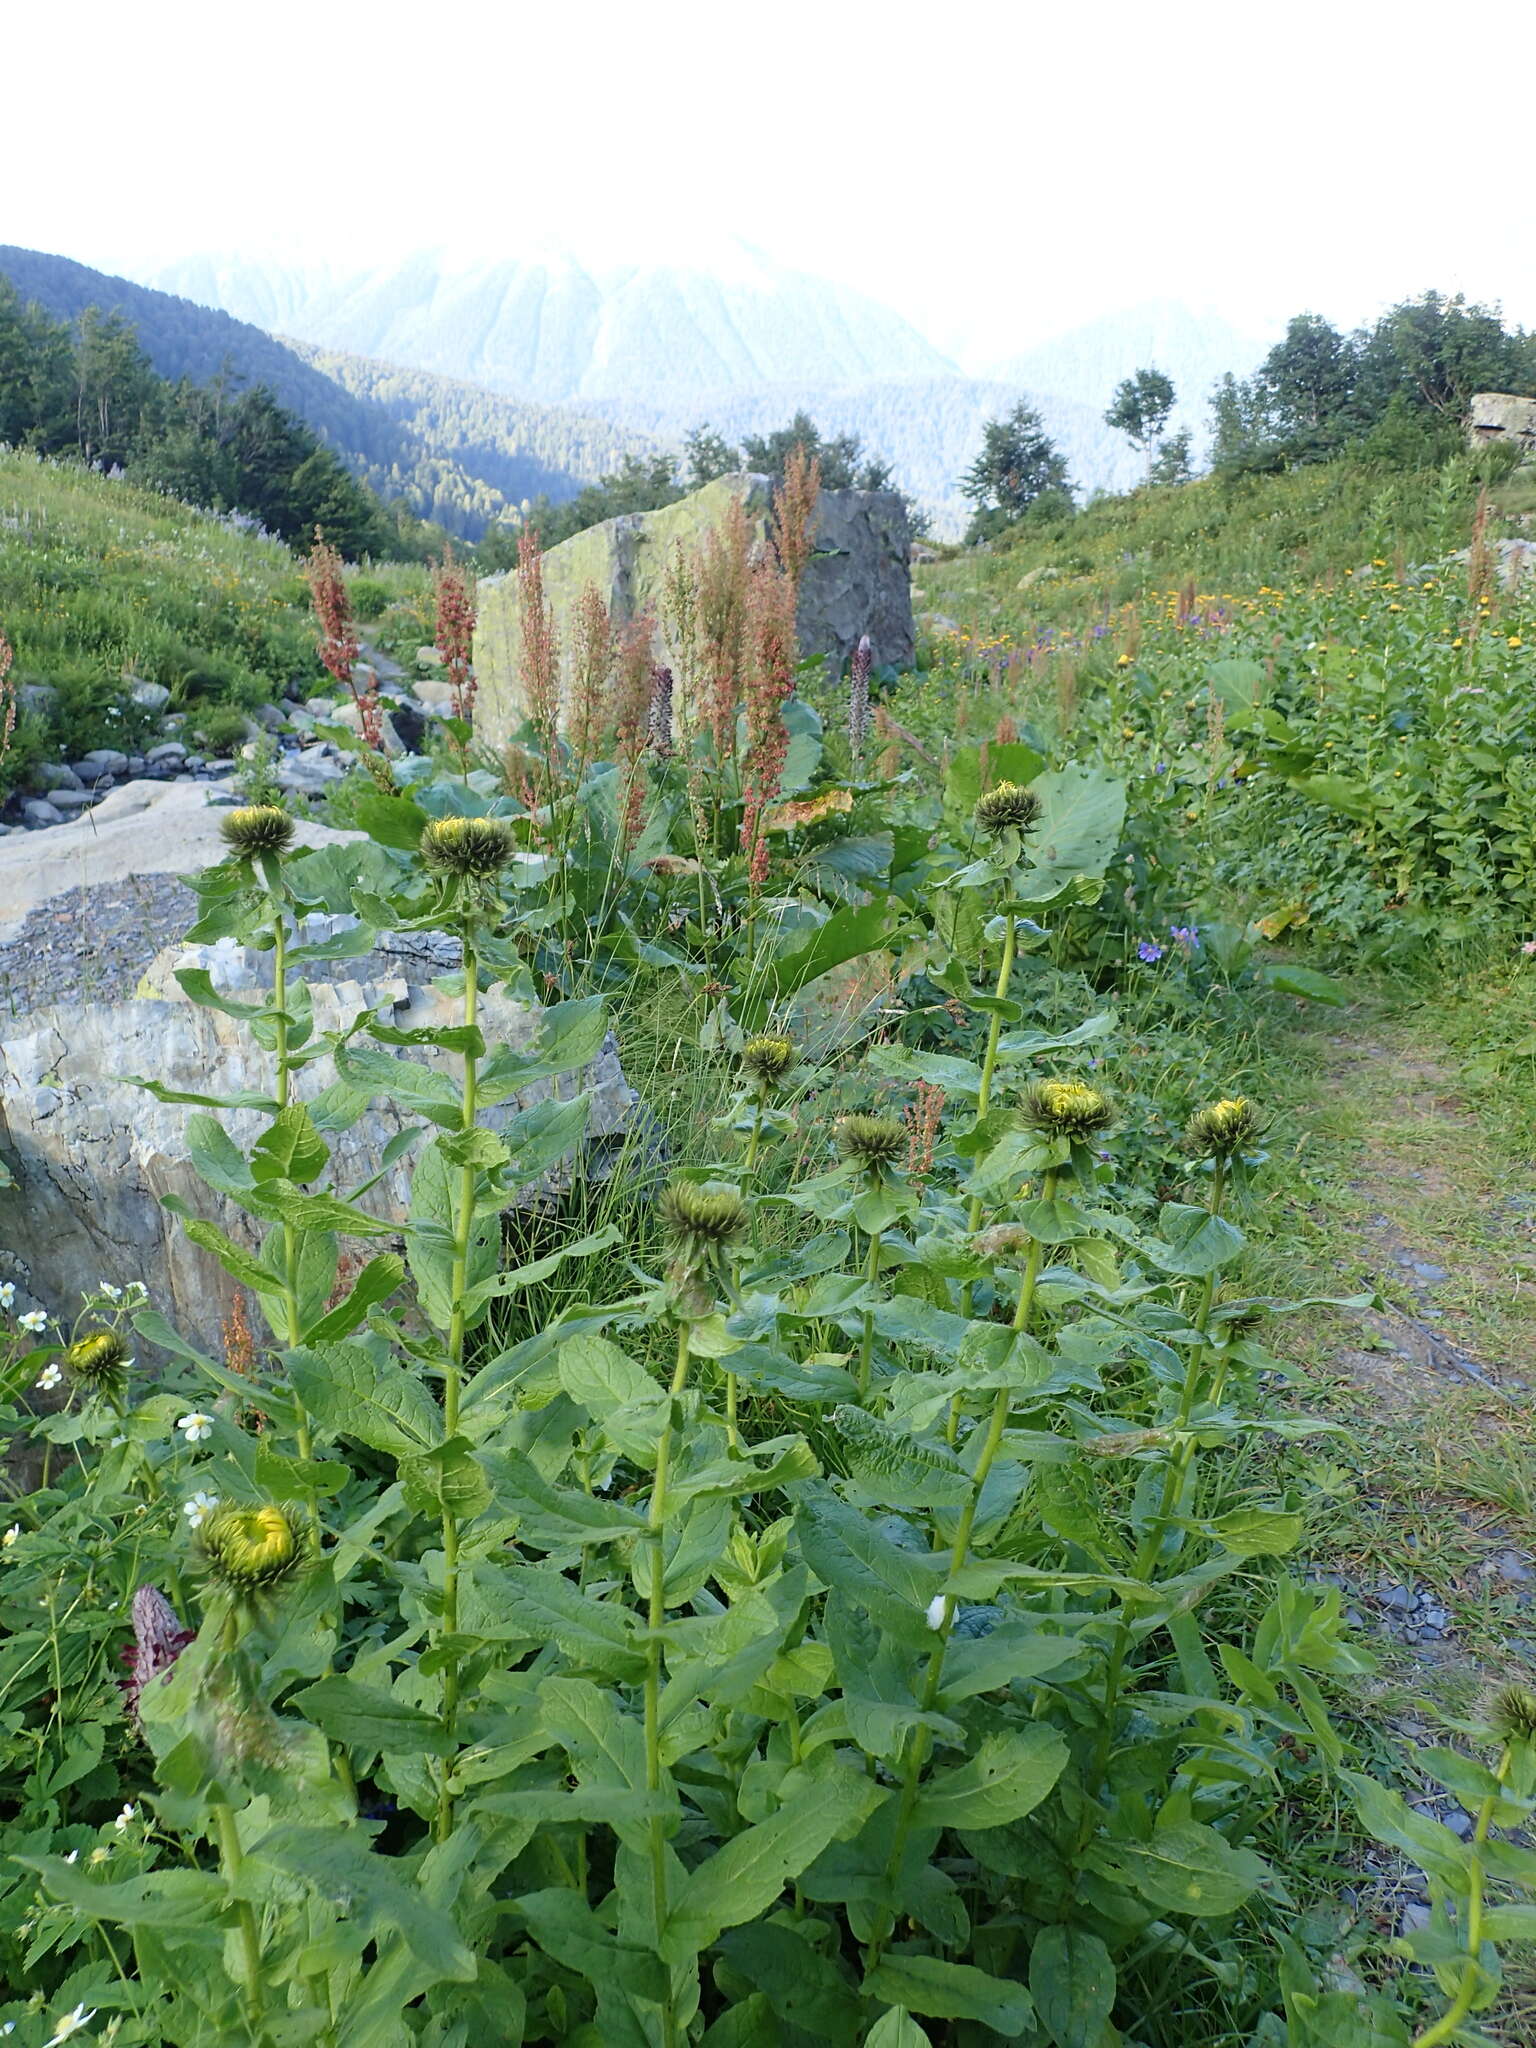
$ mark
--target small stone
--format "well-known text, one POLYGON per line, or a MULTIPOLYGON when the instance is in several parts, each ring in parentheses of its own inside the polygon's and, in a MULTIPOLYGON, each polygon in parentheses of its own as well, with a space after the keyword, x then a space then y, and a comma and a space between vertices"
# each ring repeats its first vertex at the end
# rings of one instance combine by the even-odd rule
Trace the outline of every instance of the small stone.
POLYGON ((1495 1568, 1504 1579, 1517 1584, 1529 1583, 1536 1574, 1529 1563, 1513 1550, 1507 1550, 1500 1553, 1494 1561, 1495 1568))
POLYGON ((86 762, 96 765, 101 772, 116 775, 126 773, 128 765, 128 755, 118 750, 106 748, 87 750, 84 758, 86 762))
POLYGON ((76 813, 97 803, 107 792, 100 787, 92 789, 57 788, 52 792, 49 801, 59 812, 76 813))
POLYGON ((163 712, 170 703, 171 693, 166 686, 151 681, 133 680, 130 692, 131 699, 137 705, 152 712, 163 712))
POLYGON ((1404 1934, 1422 1931, 1428 1928, 1431 1920, 1431 1908, 1427 1903, 1412 1901, 1402 1907, 1400 1918, 1401 1929, 1404 1934))
POLYGON ((1414 1607, 1416 1596, 1413 1590, 1407 1585, 1389 1585, 1379 1596, 1381 1604, 1390 1612, 1406 1614, 1414 1607))
POLYGON ((183 743, 176 741, 169 741, 150 749, 145 759, 150 764, 158 764, 168 762, 178 762, 185 759, 187 750, 183 743))
POLYGON ((22 816, 26 824, 35 828, 42 828, 63 822, 63 813, 47 800, 36 798, 24 801, 21 807, 22 816))
POLYGON ((284 714, 277 706, 270 704, 259 704, 251 715, 256 722, 269 732, 280 729, 285 722, 284 714))
POLYGON ((1421 1280, 1433 1283, 1445 1281, 1449 1277, 1447 1269, 1432 1262, 1414 1258, 1411 1262, 1412 1271, 1421 1280))
POLYGON ((30 780, 33 787, 38 793, 45 795, 57 789, 79 789, 81 785, 76 772, 65 763, 38 763, 31 773, 30 780))
POLYGON ((1444 1825, 1460 1839, 1466 1840, 1473 1834, 1475 1825, 1472 1817, 1459 1807, 1452 1806, 1442 1817, 1444 1825))

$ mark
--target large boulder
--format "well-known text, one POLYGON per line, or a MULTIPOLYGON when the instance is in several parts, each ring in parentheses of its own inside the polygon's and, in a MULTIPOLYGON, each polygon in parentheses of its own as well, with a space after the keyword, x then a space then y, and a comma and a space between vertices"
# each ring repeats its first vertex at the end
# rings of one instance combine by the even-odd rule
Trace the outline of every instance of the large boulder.
MULTIPOLYGON (((841 662, 868 632, 878 662, 910 664, 914 650, 908 557, 910 538, 904 500, 894 491, 822 491, 813 532, 815 552, 802 579, 798 623, 801 650, 841 662)), ((765 540, 771 514, 771 484, 766 475, 738 474, 721 478, 659 512, 620 515, 574 536, 545 554, 543 581, 566 647, 578 598, 588 585, 596 586, 617 619, 626 622, 648 608, 661 621, 663 583, 679 545, 696 546, 736 500, 744 504, 756 541, 765 540)), ((525 705, 519 674, 517 578, 510 574, 481 580, 474 653, 479 683, 477 735, 494 745, 504 744, 523 721, 525 705)))
MULTIPOLYGON (((271 972, 269 959, 226 942, 215 948, 171 948, 154 963, 136 1000, 107 1004, 67 1004, 34 1013, 0 1039, 0 1149, 16 1184, 0 1192, 0 1241, 12 1255, 7 1272, 56 1312, 68 1316, 83 1288, 136 1279, 189 1340, 216 1350, 237 1289, 214 1259, 190 1243, 161 1198, 176 1195, 244 1246, 256 1247, 252 1220, 203 1184, 186 1158, 187 1106, 160 1101, 127 1078, 138 1074, 192 1094, 271 1093, 274 1063, 235 1019, 188 1002, 174 979, 175 966, 206 965, 221 989, 252 988, 271 972)), ((346 1027, 366 1008, 404 1029, 437 1028, 456 1020, 456 1005, 424 983, 446 965, 426 938, 385 939, 359 970, 369 978, 311 985, 317 1031, 346 1027)), ((610 1037, 586 1071, 536 1085, 484 1114, 483 1122, 496 1129, 518 1109, 550 1095, 592 1091, 586 1139, 589 1159, 620 1144, 635 1105, 610 1037)), ((377 1173, 388 1140, 415 1119, 377 1099, 349 1129, 328 1134, 337 1186, 359 1185, 377 1173)), ((539 1030, 542 1012, 493 992, 482 998, 481 1022, 488 1045, 527 1046, 539 1030)), ((393 1165, 365 1198, 373 1214, 402 1223, 409 1207, 409 1157, 393 1165)), ((333 1062, 323 1057, 294 1076, 295 1096, 306 1103, 337 1080, 333 1062)), ((247 1150, 267 1119, 257 1110, 222 1113, 231 1137, 247 1150)), ((562 1168, 525 1190, 527 1203, 550 1199, 562 1168)), ((453 1070, 449 1056, 414 1047, 410 1056, 453 1070)))
POLYGON ((1536 398, 1504 393, 1482 393, 1471 396, 1466 429, 1469 443, 1475 447, 1491 443, 1514 444, 1528 453, 1536 452, 1536 398))

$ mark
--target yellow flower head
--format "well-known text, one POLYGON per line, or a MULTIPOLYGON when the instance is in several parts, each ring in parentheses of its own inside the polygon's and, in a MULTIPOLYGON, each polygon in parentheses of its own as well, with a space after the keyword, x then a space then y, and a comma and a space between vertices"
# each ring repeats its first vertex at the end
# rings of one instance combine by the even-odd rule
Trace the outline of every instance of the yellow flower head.
POLYGON ((1023 1107, 1026 1120, 1035 1128, 1050 1136, 1082 1142, 1107 1128, 1113 1120, 1113 1109, 1107 1097, 1087 1084, 1077 1081, 1048 1079, 1034 1083, 1025 1095, 1023 1107))
POLYGON ((1188 1120, 1185 1135, 1188 1148, 1198 1155, 1227 1160, 1254 1142, 1262 1132, 1262 1120, 1255 1105, 1245 1097, 1222 1099, 1198 1111, 1188 1120))
POLYGON ((313 1547, 308 1521, 293 1504, 266 1502, 252 1505, 236 1503, 222 1504, 205 1517, 198 1531, 199 1547, 210 1575, 230 1594, 243 1599, 269 1592, 306 1571, 312 1559, 313 1547))

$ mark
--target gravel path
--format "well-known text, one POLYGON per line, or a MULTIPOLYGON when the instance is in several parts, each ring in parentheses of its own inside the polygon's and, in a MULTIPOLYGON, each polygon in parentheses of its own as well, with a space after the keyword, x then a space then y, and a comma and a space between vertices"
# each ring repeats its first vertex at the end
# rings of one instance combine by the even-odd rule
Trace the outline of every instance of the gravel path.
POLYGON ((157 952, 186 933, 196 914, 196 898, 181 877, 153 873, 103 887, 70 889, 29 914, 18 937, 0 948, 0 1026, 56 1002, 119 1001, 129 999, 157 952))

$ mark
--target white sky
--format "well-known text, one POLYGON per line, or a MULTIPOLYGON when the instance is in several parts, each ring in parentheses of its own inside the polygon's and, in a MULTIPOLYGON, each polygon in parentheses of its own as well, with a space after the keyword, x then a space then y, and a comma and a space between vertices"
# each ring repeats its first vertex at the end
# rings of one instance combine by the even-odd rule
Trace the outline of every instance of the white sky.
POLYGON ((445 241, 506 257, 552 241, 614 261, 687 260, 727 233, 891 303, 968 369, 1118 308, 1161 297, 1220 311, 1242 328, 1265 330, 1305 308, 1349 323, 1430 286, 1502 304, 1511 317, 1536 325, 1536 234, 1520 157, 1519 42, 1474 41, 1475 18, 1351 0, 1057 1, 949 0, 947 7, 882 0, 465 0, 456 8, 421 0, 260 0, 237 10, 200 1, 0 1, 0 239, 135 275, 202 250, 373 265, 445 241))

